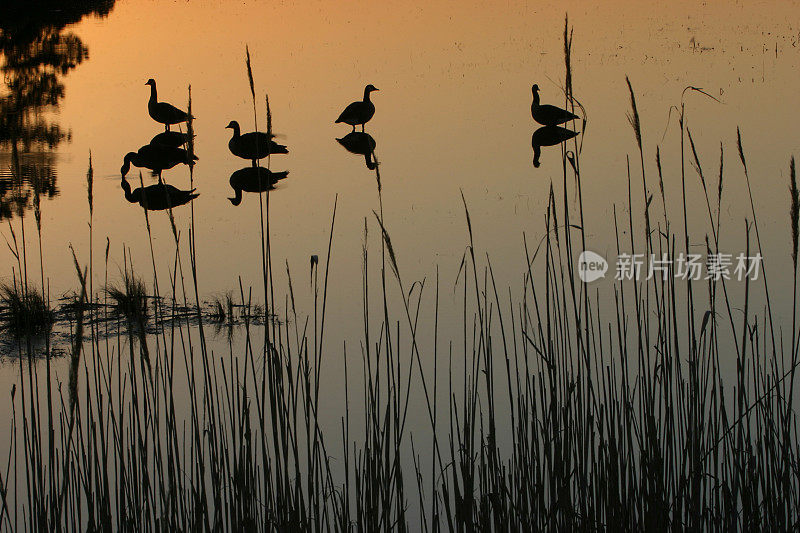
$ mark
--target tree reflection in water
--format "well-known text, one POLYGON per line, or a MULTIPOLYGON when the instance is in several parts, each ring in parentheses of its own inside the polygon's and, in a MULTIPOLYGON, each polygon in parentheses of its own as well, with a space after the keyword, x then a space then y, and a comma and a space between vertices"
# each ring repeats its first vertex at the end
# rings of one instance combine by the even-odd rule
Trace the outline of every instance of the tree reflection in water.
POLYGON ((65 29, 68 25, 79 21, 86 15, 106 16, 112 10, 115 0, 64 2, 52 0, 32 0, 25 2, 6 2, 0 5, 0 70, 4 80, 0 92, 0 221, 15 216, 21 217, 33 203, 34 197, 56 197, 58 193, 54 151, 62 141, 70 141, 70 131, 64 129, 49 116, 57 108, 65 93, 62 77, 88 58, 88 50, 79 37, 65 29))

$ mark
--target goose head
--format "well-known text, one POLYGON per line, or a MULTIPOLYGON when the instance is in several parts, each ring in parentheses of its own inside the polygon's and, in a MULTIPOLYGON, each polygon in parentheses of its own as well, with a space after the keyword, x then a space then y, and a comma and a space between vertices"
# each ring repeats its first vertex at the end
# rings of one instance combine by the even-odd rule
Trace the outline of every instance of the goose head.
POLYGON ((369 84, 365 87, 364 92, 364 102, 368 102, 370 97, 370 93, 374 91, 378 91, 378 90, 374 85, 370 84, 369 84))
POLYGON ((155 87, 156 83, 154 79, 152 78, 151 78, 144 84, 147 85, 148 85, 152 87, 155 87))
POLYGON ((532 87, 532 93, 536 94, 539 90, 538 84, 533 84, 532 87))
POLYGON ((238 121, 232 119, 226 127, 226 129, 233 129, 234 135, 234 136, 238 136, 240 131, 240 127, 238 121))

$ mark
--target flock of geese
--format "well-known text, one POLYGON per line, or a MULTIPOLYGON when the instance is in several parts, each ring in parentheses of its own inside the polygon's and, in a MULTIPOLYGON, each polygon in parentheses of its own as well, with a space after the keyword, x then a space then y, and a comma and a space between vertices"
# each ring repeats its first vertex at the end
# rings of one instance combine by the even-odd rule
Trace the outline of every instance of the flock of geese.
MULTIPOLYGON (((158 101, 156 82, 151 78, 145 83, 151 87, 147 110, 151 118, 165 127, 165 131, 159 133, 135 152, 128 152, 123 159, 121 184, 126 201, 140 205, 147 210, 164 210, 187 204, 200 195, 194 189, 182 190, 163 182, 162 172, 181 164, 192 166, 198 158, 185 148, 192 140, 188 133, 170 130, 170 126, 187 122, 195 117, 168 103, 158 101), (158 176, 158 184, 132 189, 126 178, 131 166, 148 169, 158 176)), ((274 172, 258 165, 258 161, 274 155, 289 154, 288 147, 276 142, 274 135, 257 131, 242 134, 238 121, 233 120, 225 127, 233 131, 228 144, 229 151, 235 156, 251 161, 251 165, 237 170, 230 176, 229 183, 234 191, 234 197, 228 199, 235 207, 241 204, 243 192, 263 192, 273 189, 277 182, 288 177, 288 171, 274 172)), ((336 139, 347 151, 364 157, 368 170, 376 170, 378 163, 374 154, 377 141, 364 128, 376 112, 369 95, 378 89, 370 84, 365 87, 362 100, 351 102, 334 122, 350 125, 353 129, 343 137, 336 139), (356 126, 361 126, 361 131, 356 131, 356 126)), ((531 142, 534 154, 533 165, 538 168, 542 146, 554 146, 579 134, 560 125, 580 118, 574 114, 555 106, 540 103, 538 84, 532 86, 533 101, 531 107, 532 118, 542 126, 533 133, 531 142)))

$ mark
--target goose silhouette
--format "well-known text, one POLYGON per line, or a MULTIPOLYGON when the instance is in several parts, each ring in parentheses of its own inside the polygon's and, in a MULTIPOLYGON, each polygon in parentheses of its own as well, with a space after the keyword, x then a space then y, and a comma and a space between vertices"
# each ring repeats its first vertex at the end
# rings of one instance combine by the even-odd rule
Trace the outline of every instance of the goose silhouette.
POLYGON ((121 181, 121 186, 124 192, 125 199, 131 203, 137 203, 147 210, 164 210, 180 206, 186 204, 199 196, 194 189, 186 191, 178 189, 159 180, 159 183, 145 187, 138 187, 132 191, 129 183, 123 174, 121 181))
POLYGON ((373 116, 375 112, 375 107, 370 98, 370 92, 379 90, 370 84, 365 87, 363 100, 354 102, 348 105, 342 112, 334 123, 345 123, 352 126, 355 132, 355 125, 361 125, 363 133, 365 123, 369 121, 373 116))
POLYGON ((553 146, 579 135, 575 131, 559 126, 545 126, 539 128, 532 134, 531 143, 534 153, 533 164, 537 169, 540 165, 539 160, 542 146, 553 146))
MULTIPOLYGON (((148 168, 156 174, 160 175, 163 170, 169 169, 179 164, 190 164, 188 153, 184 149, 158 144, 149 144, 143 146, 136 152, 130 152, 125 155, 123 164, 121 168, 121 173, 123 177, 127 175, 131 165, 141 168, 148 168)), ((197 156, 193 156, 192 165, 195 160, 198 160, 197 156)))
POLYGON ((533 101, 531 107, 531 115, 536 122, 545 126, 556 126, 564 123, 570 120, 578 118, 575 114, 552 105, 546 104, 542 105, 538 94, 539 88, 537 84, 532 85, 533 101))
POLYGON ((371 135, 364 132, 359 132, 353 131, 341 138, 336 138, 337 142, 345 148, 349 152, 358 155, 364 155, 366 165, 369 170, 375 170, 378 161, 374 161, 374 152, 376 145, 376 141, 371 135))
POLYGON ((234 190, 235 196, 227 199, 235 206, 241 205, 242 197, 242 192, 263 192, 273 188, 278 181, 287 177, 289 171, 277 172, 272 172, 268 169, 261 167, 246 167, 236 171, 230 176, 229 183, 234 190))
POLYGON ((253 161, 264 158, 271 154, 288 154, 287 146, 279 144, 272 140, 271 135, 261 132, 251 132, 244 134, 240 134, 240 127, 237 121, 233 120, 225 127, 233 129, 233 135, 228 144, 229 150, 236 156, 253 161))
POLYGON ((151 140, 149 144, 153 144, 173 147, 176 148, 180 148, 190 140, 190 134, 176 131, 164 131, 154 136, 151 140))
POLYGON ((158 102, 156 84, 155 80, 151 78, 144 84, 150 86, 150 97, 148 103, 148 111, 151 118, 156 121, 165 125, 165 130, 169 131, 170 125, 188 121, 189 115, 184 111, 166 102, 158 102))

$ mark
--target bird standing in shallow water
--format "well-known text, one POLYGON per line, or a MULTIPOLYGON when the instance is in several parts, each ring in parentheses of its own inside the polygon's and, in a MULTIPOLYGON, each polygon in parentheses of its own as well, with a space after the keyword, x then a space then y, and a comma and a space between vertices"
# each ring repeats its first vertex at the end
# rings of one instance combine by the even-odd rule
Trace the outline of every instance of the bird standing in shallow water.
POLYGON ((150 97, 148 104, 148 111, 150 116, 157 122, 165 124, 165 130, 169 131, 170 125, 188 121, 189 117, 188 113, 168 103, 157 101, 157 95, 156 82, 151 78, 144 84, 151 86, 150 97))
MULTIPOLYGON (((123 177, 128 173, 131 164, 140 168, 147 168, 159 175, 164 170, 172 168, 180 163, 190 164, 189 155, 185 149, 169 146, 157 144, 149 144, 143 146, 136 152, 130 152, 125 155, 123 164, 121 168, 121 173, 123 177)), ((198 159, 197 156, 193 156, 191 164, 198 159)))
POLYGON ((370 84, 365 87, 363 100, 354 102, 348 105, 334 123, 345 123, 352 126, 355 132, 355 125, 361 125, 363 133, 364 129, 364 124, 372 118, 375 112, 375 107, 370 98, 370 92, 379 90, 370 84))
POLYGON ((537 84, 532 85, 533 101, 531 107, 531 115, 535 121, 545 126, 555 126, 566 122, 580 117, 570 112, 552 105, 546 104, 544 105, 540 104, 539 93, 538 95, 539 88, 537 84))
POLYGON ((126 200, 132 203, 138 203, 144 208, 148 210, 165 210, 183 205, 191 201, 199 196, 194 189, 187 191, 181 190, 171 185, 166 184, 162 181, 156 184, 145 187, 139 187, 132 191, 130 185, 123 174, 121 181, 121 186, 124 192, 126 200))
POLYGON ((228 144, 230 152, 239 157, 253 161, 267 157, 267 155, 282 154, 288 154, 288 150, 285 145, 281 145, 272 140, 271 135, 261 132, 251 132, 241 135, 239 123, 235 120, 230 122, 226 128, 233 128, 233 135, 228 144))

